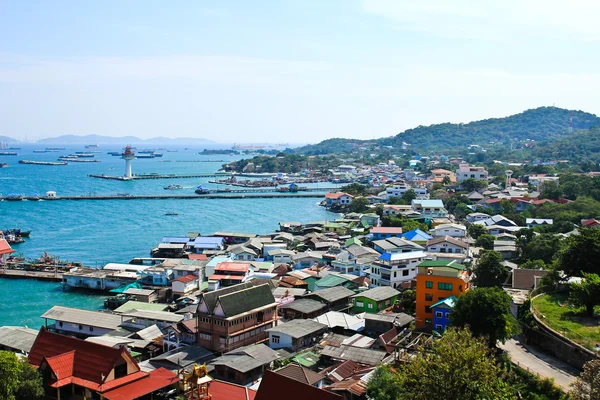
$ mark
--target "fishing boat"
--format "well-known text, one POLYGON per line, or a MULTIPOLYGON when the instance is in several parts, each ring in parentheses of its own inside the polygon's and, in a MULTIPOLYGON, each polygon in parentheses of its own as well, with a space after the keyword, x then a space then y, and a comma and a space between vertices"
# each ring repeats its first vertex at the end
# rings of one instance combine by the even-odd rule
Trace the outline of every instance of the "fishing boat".
POLYGON ((8 194, 4 199, 4 200, 9 201, 19 201, 23 200, 23 195, 21 194, 8 194))
POLYGON ((163 215, 168 216, 176 216, 180 214, 174 211, 169 211, 167 212, 163 215))
POLYGON ((9 228, 11 229, 6 229, 1 232, 4 232, 6 234, 10 234, 19 237, 27 238, 30 236, 31 230, 27 231, 24 231, 20 229, 16 228, 9 228))
POLYGON ((171 184, 173 185, 169 185, 163 188, 166 190, 179 190, 183 189, 183 186, 175 184, 171 184))
POLYGON ((106 153, 112 156, 121 156, 121 152, 115 151, 110 152, 106 153))
POLYGON ((22 164, 42 165, 54 166, 61 165, 68 165, 68 163, 64 161, 51 162, 49 161, 39 161, 23 160, 19 160, 19 163, 22 164))
POLYGON ((207 188, 203 186, 198 186, 196 190, 195 191, 196 194, 210 194, 210 189, 207 188))
POLYGON ((101 147, 97 144, 92 144, 90 145, 86 145, 85 148, 90 149, 96 149, 101 147))
POLYGON ((0 168, 4 168, 8 167, 8 164, 6 163, 0 163, 0 168))

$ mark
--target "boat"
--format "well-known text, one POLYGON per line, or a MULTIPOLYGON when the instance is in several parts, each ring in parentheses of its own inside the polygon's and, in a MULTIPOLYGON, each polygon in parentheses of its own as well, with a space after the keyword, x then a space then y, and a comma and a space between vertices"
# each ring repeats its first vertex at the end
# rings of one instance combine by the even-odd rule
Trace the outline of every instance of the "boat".
POLYGON ((61 165, 68 165, 68 163, 64 161, 58 161, 54 162, 46 161, 40 161, 24 160, 20 160, 19 163, 22 164, 42 165, 54 166, 61 165))
POLYGON ((86 145, 85 148, 90 149, 96 149, 101 147, 97 144, 93 144, 91 145, 86 145))
POLYGON ((163 153, 155 153, 157 152, 153 153, 154 157, 163 157, 163 153))
POLYGON ((9 151, 2 151, 4 152, 0 152, 0 155, 7 156, 16 156, 17 154, 17 152, 9 151))
POLYGON ((8 243, 9 244, 11 245, 18 244, 25 242, 25 240, 21 237, 17 236, 13 234, 8 233, 4 233, 4 237, 8 243))
POLYGON ((0 163, 0 168, 4 168, 8 167, 8 164, 6 163, 0 163))
POLYGON ((148 159, 155 158, 155 155, 152 153, 137 153, 137 155, 136 155, 138 159, 148 159))
POLYGON ((106 153, 112 156, 121 156, 121 152, 115 151, 110 152, 106 153))
POLYGON ((58 158, 59 161, 74 162, 78 162, 80 163, 85 162, 89 163, 90 162, 100 162, 100 160, 94 159, 84 159, 77 157, 73 156, 75 155, 70 155, 68 156, 62 156, 58 158))
POLYGON ((24 231, 20 229, 16 228, 9 228, 11 229, 6 229, 2 231, 5 234, 10 234, 19 237, 27 238, 30 236, 31 230, 27 231, 24 231))
POLYGON ((89 152, 75 152, 75 156, 80 158, 84 157, 89 158, 94 157, 94 154, 89 152))
POLYGON ((33 150, 34 153, 45 153, 48 151, 46 150, 33 150))
POLYGON ((32 195, 27 197, 27 200, 32 201, 39 201, 40 199, 40 195, 38 194, 34 194, 32 195))
POLYGON ((210 194, 210 189, 207 188, 203 186, 198 186, 196 190, 195 191, 196 194, 210 194))
POLYGON ((174 211, 169 211, 167 212, 163 215, 168 216, 176 216, 180 214, 174 211))
POLYGON ((169 185, 163 188, 166 190, 179 190, 183 189, 183 186, 175 184, 171 184, 173 185, 169 185))
POLYGON ((48 147, 44 149, 47 150, 45 151, 51 152, 58 151, 62 151, 66 149, 63 147, 48 147))

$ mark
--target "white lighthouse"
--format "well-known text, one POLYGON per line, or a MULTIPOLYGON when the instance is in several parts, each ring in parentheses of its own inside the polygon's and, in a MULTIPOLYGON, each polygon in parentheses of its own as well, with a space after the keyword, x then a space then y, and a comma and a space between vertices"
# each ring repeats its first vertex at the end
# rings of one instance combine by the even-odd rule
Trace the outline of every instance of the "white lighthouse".
POLYGON ((132 169, 131 164, 132 160, 136 159, 135 153, 130 145, 127 145, 124 151, 121 155, 121 158, 125 160, 126 162, 126 167, 125 178, 131 179, 132 177, 132 169))

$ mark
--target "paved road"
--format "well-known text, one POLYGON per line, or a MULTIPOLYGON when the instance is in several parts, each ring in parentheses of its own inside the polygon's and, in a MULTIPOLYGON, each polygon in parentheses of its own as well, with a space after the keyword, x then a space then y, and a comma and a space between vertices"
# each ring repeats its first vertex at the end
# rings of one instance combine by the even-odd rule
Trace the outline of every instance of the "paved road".
POLYGON ((532 371, 543 377, 553 378, 556 384, 568 392, 569 388, 569 384, 579 375, 579 371, 572 367, 537 350, 529 346, 518 340, 512 339, 500 346, 510 357, 512 362, 527 370, 532 371))

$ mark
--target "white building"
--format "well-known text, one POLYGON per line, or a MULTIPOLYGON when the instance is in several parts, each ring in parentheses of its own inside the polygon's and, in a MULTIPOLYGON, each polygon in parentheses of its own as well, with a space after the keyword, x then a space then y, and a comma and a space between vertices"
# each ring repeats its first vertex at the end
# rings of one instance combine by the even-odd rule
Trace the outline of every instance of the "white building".
POLYGON ((466 163, 461 163, 458 168, 456 172, 456 177, 458 184, 468 179, 484 180, 487 181, 488 179, 488 173, 484 167, 479 167, 471 166, 466 163))
POLYGON ((328 325, 317 322, 310 319, 295 319, 268 329, 269 338, 269 347, 272 349, 280 349, 282 348, 289 349, 294 352, 305 347, 311 346, 317 343, 328 329, 328 325))
POLYGON ((428 199, 429 195, 426 188, 414 187, 404 184, 396 184, 386 188, 385 195, 386 200, 388 200, 392 197, 402 197, 403 194, 412 189, 416 194, 418 199, 428 199))
POLYGON ((59 306, 54 306, 40 317, 46 320, 45 324, 47 329, 78 336, 102 336, 118 328, 121 323, 121 317, 118 315, 106 313, 59 306), (48 320, 53 320, 54 324, 48 325, 48 320))
POLYGON ((199 280, 198 276, 191 274, 185 276, 177 278, 171 281, 173 295, 180 297, 195 291, 199 289, 199 280))
POLYGON ((412 251, 414 252, 396 253, 385 253, 380 257, 379 261, 374 263, 371 268, 371 286, 389 286, 395 288, 401 287, 402 283, 411 281, 416 278, 417 272, 417 267, 425 258, 427 254, 423 251, 412 251))
POLYGON ((452 223, 448 224, 440 224, 430 231, 433 237, 439 237, 444 236, 459 237, 466 237, 467 228, 463 225, 452 223))

